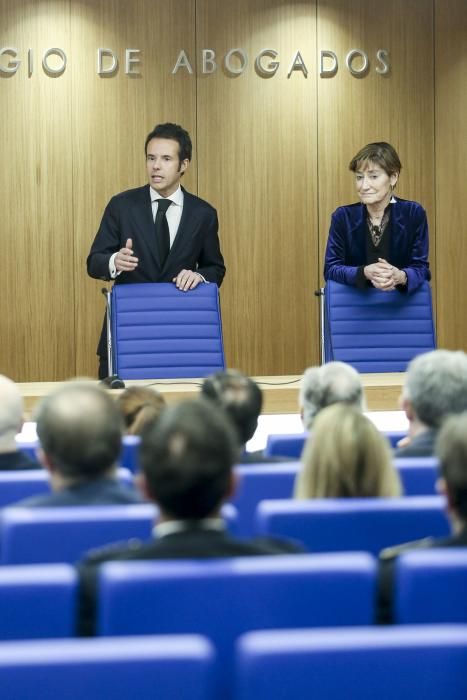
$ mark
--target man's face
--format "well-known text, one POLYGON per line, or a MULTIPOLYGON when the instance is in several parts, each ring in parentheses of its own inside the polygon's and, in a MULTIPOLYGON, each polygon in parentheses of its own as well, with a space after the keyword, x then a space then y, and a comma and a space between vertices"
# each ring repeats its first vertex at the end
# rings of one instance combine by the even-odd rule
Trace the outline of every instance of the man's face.
POLYGON ((152 138, 147 145, 146 160, 148 178, 150 186, 162 196, 167 197, 174 193, 179 186, 181 176, 188 166, 189 161, 186 159, 180 162, 179 157, 179 145, 177 141, 171 139, 157 138, 152 138))

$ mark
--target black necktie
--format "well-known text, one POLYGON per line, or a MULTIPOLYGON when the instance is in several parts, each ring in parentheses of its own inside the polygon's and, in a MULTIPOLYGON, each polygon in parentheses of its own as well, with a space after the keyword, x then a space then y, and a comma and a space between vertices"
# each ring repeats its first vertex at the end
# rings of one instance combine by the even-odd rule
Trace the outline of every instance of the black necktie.
POLYGON ((166 214, 168 207, 172 204, 172 200, 163 198, 157 200, 158 206, 155 221, 156 245, 159 257, 161 267, 163 267, 170 250, 170 234, 166 214))

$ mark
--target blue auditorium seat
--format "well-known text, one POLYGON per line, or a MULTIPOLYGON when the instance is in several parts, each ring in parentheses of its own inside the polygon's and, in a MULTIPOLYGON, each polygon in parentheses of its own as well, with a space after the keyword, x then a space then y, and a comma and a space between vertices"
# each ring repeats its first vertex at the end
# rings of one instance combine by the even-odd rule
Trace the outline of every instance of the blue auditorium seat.
POLYGON ((123 379, 140 379, 204 377, 212 373, 225 369, 221 319, 218 287, 213 283, 200 285, 187 294, 179 290, 171 283, 146 283, 126 285, 114 285, 111 294, 113 372, 123 379))
POLYGON ((2 696, 6 700, 127 700, 219 700, 213 693, 213 678, 214 651, 208 641, 195 635, 178 636, 108 639, 75 639, 55 641, 0 643, 0 684, 2 696))
POLYGON ((253 632, 241 638, 237 647, 237 682, 235 686, 235 700, 430 700, 464 700, 467 696, 467 626, 415 626, 411 627, 362 628, 329 630, 297 630, 253 632))
POLYGON ((135 474, 139 472, 139 449, 141 438, 135 435, 123 435, 122 448, 119 460, 119 464, 130 471, 131 473, 135 474))
POLYGON ((425 623, 467 623, 467 547, 465 548, 451 548, 416 550, 399 555, 395 564, 394 605, 394 618, 396 622, 412 624, 425 623))
POLYGON ((346 362, 362 373, 404 372, 411 359, 420 354, 436 348, 430 285, 426 281, 412 294, 404 294, 396 290, 384 293, 371 287, 364 290, 329 280, 326 285, 324 295, 324 304, 321 310, 324 315, 324 362, 335 360, 346 362))
POLYGON ((395 458, 394 464, 399 474, 403 487, 403 492, 406 496, 429 495, 437 495, 436 482, 439 476, 439 463, 437 459, 433 457, 407 457, 403 458, 395 458))
POLYGON ((299 500, 265 500, 258 505, 256 517, 256 533, 290 538, 300 541, 312 552, 349 551, 357 550, 370 552, 377 555, 383 548, 429 536, 445 536, 449 534, 450 528, 445 513, 445 499, 439 496, 423 496, 385 499, 333 499, 299 500))
POLYGON ((308 433, 304 432, 297 434, 268 434, 266 446, 264 451, 266 456, 290 457, 298 460, 301 456, 305 442, 308 436, 308 433))
POLYGON ((217 697, 229 697, 231 656, 235 639, 245 631, 266 628, 369 624, 373 621, 376 578, 376 561, 364 552, 339 555, 294 555, 249 557, 210 561, 177 561, 109 562, 100 567, 97 628, 100 635, 198 633, 213 640, 223 672, 223 686, 217 697))
MULTIPOLYGON (((73 636, 76 624, 77 574, 72 566, 65 564, 56 564, 52 565, 16 566, 0 566, 0 640, 48 638, 73 636)), ((0 679, 1 696, 5 698, 11 698, 0 679)), ((29 697, 39 697, 39 695, 32 695, 29 697)))
POLYGON ((277 498, 282 499, 292 497, 295 479, 300 467, 300 462, 285 462, 283 463, 269 463, 241 465, 235 468, 235 473, 238 478, 237 490, 232 499, 232 504, 238 509, 238 532, 239 536, 251 537, 253 534, 256 508, 259 502, 264 499, 272 499, 277 498))

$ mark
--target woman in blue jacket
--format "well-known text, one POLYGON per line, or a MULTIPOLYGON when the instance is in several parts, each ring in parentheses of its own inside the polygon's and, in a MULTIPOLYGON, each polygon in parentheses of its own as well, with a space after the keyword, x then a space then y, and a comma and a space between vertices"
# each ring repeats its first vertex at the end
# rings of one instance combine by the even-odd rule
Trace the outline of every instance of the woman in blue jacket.
POLYGON ((361 203, 339 207, 332 216, 325 257, 324 279, 360 287, 372 286, 383 291, 399 290, 411 293, 425 280, 430 280, 428 257, 429 243, 427 217, 421 204, 395 197, 393 193, 402 166, 397 153, 390 144, 383 142, 369 144, 362 148, 350 162, 349 169, 355 173, 356 187, 361 203))

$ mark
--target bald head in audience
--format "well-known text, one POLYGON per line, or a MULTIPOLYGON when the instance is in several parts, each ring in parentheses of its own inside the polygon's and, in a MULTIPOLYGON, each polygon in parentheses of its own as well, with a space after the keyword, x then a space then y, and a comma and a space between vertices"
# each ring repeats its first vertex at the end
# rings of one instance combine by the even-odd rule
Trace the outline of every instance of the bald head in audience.
POLYGON ((302 377, 299 396, 300 409, 305 429, 310 430, 316 416, 320 411, 328 406, 338 403, 349 405, 363 411, 365 406, 363 388, 359 373, 352 367, 346 363, 335 361, 320 366, 308 368, 302 377))

